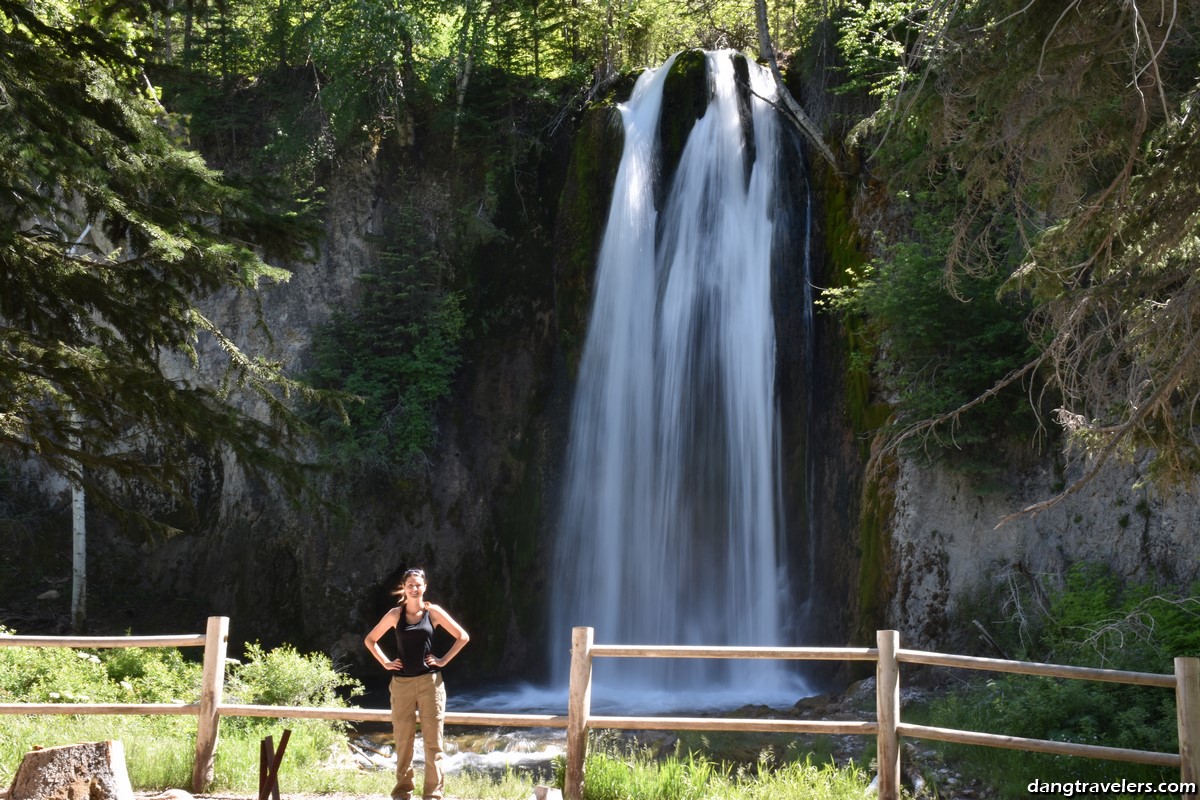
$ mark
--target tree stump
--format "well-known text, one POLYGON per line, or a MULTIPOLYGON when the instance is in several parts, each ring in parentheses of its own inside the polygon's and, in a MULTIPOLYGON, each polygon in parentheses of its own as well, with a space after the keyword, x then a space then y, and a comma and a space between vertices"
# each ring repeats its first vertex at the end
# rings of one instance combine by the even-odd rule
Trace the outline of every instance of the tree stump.
POLYGON ((9 794, 9 800, 133 800, 133 794, 126 767, 123 746, 120 741, 105 741, 48 748, 35 749, 24 756, 15 774, 9 794))

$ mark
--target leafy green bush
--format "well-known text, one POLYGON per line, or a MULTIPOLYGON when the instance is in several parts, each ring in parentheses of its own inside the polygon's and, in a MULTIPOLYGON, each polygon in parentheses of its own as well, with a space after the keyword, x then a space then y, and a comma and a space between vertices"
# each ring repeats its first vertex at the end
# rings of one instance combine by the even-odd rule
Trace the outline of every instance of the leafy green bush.
MULTIPOLYGON (((1163 752, 1177 752, 1174 700, 1168 690, 1031 677, 1009 676, 974 684, 934 703, 932 707, 904 714, 907 722, 1022 737, 1163 752)), ((1118 775, 1130 781, 1155 782, 1178 780, 1177 770, 1094 759, 948 744, 932 745, 962 772, 982 781, 1002 798, 1025 798, 1029 780, 1105 782, 1118 775)))
POLYGON ((1081 563, 1067 573, 1063 589, 1052 596, 1046 622, 1041 634, 1044 649, 1073 663, 1092 661, 1115 668, 1170 672, 1176 656, 1200 656, 1200 584, 1193 585, 1187 593, 1149 583, 1122 584, 1106 566, 1081 563))
MULTIPOLYGON (((884 388, 895 398, 896 429, 946 414, 982 395, 999 380, 1030 358, 1034 350, 1023 325, 1029 308, 1017 299, 998 295, 1006 274, 1003 270, 980 269, 978 273, 960 275, 953 283, 947 281, 946 254, 955 244, 950 201, 921 196, 914 206, 933 210, 914 212, 910 231, 896 235, 883 255, 853 273, 849 287, 825 291, 824 304, 862 317, 881 344, 873 370, 884 388)), ((995 458, 998 440, 1027 441, 1037 422, 1021 387, 1010 387, 987 402, 974 406, 931 442, 942 446, 942 454, 963 470, 983 478, 985 470, 998 468, 995 458)), ((1000 241, 991 257, 1004 261, 1008 245, 1000 241)), ((921 454, 931 452, 921 440, 921 454)))
MULTIPOLYGON (((357 680, 336 671, 328 657, 321 653, 301 654, 288 644, 265 652, 257 642, 245 647, 245 661, 231 665, 226 682, 226 702, 251 705, 347 707, 346 698, 362 694, 362 686, 357 680)), ((216 782, 235 786, 243 774, 257 770, 259 741, 271 735, 278 746, 284 729, 291 730, 285 761, 291 774, 311 775, 323 787, 334 788, 341 779, 332 773, 321 778, 317 777, 328 764, 331 754, 344 752, 349 722, 337 720, 288 719, 230 716, 223 720, 222 726, 237 743, 218 747, 216 763, 216 782)))
MULTIPOLYGON (((1036 584, 1012 605, 1027 611, 998 629, 998 639, 1012 645, 1019 659, 1159 673, 1172 673, 1174 656, 1200 656, 1200 585, 1185 593, 1147 583, 1123 584, 1107 567, 1088 563, 1069 569, 1061 588, 1051 592, 1036 584)), ((905 717, 937 726, 1017 736, 1161 752, 1178 752, 1174 694, 1160 688, 1068 679, 1004 676, 974 683, 905 717)), ((943 748, 948 758, 963 761, 966 770, 999 790, 1002 797, 1025 797, 1028 779, 1109 781, 1114 773, 1111 762, 952 745, 943 748)), ((1130 780, 1169 781, 1179 777, 1173 771, 1141 765, 1122 764, 1120 774, 1130 780)))
MULTIPOLYGON (((133 648, 93 651, 58 648, 2 647, 0 651, 0 702, 123 702, 144 703, 193 702, 198 696, 201 665, 184 661, 177 651, 133 648)), ((0 626, 0 633, 13 633, 0 626)))
POLYGON ((166 649, 118 648, 102 652, 101 658, 109 680, 126 690, 134 698, 146 698, 140 702, 170 702, 184 700, 191 702, 196 701, 198 694, 197 688, 201 679, 202 667, 196 662, 186 660, 178 649, 166 649))
MULTIPOLYGON (((172 649, 113 648, 91 651, 62 648, 0 647, 0 702, 161 703, 191 703, 198 700, 203 667, 172 649)), ((24 754, 34 747, 111 739, 123 741, 131 780, 135 788, 156 789, 190 786, 197 720, 191 715, 140 716, 124 715, 13 715, 3 718, 4 735, 0 737, 0 786, 9 781, 24 754)), ((288 786, 305 785, 320 790, 348 789, 384 792, 386 781, 359 777, 351 771, 337 769, 332 757, 344 751, 346 725, 342 722, 223 716, 216 762, 215 788, 248 790, 256 786, 260 739, 271 734, 278 742, 284 728, 292 730, 282 772, 288 786)), ((307 706, 346 706, 346 699, 362 692, 360 683, 337 672, 324 654, 301 654, 288 645, 265 652, 258 643, 247 646, 245 663, 231 665, 226 676, 226 700, 231 703, 307 706)))
POLYGON ((284 645, 267 652, 257 643, 250 643, 245 647, 246 661, 233 666, 226 687, 228 702, 237 703, 292 706, 343 707, 347 705, 339 691, 347 688, 351 697, 363 693, 362 685, 356 680, 335 670, 327 656, 319 653, 301 654, 289 645, 284 645))

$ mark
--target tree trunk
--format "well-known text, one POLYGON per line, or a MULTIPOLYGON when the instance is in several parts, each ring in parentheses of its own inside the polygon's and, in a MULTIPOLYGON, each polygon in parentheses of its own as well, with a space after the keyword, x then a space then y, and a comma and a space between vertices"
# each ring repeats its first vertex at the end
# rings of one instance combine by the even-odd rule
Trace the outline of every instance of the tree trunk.
POLYGON ((81 797, 90 800, 133 800, 133 794, 126 767, 122 742, 112 740, 32 750, 24 756, 15 774, 11 787, 9 800, 74 800, 81 797))
POLYGON ((468 1, 465 6, 463 19, 459 34, 457 68, 455 84, 456 94, 455 102, 456 104, 452 134, 451 150, 456 152, 462 115, 464 108, 466 91, 469 85, 471 71, 473 67, 471 33, 475 3, 468 1))
POLYGON ((192 56, 194 29, 193 30, 195 13, 194 4, 195 0, 186 0, 183 37, 183 62, 185 66, 192 67, 192 56))
POLYGON ((536 0, 532 4, 532 30, 533 70, 535 78, 541 78, 540 65, 541 26, 542 24, 540 13, 540 5, 536 0))
POLYGON ((767 59, 781 99, 794 124, 836 171, 840 171, 835 155, 823 139, 817 126, 806 113, 787 88, 779 70, 769 31, 766 4, 765 0, 756 0, 756 14, 761 56, 767 59))
POLYGON ((73 530, 72 589, 71 615, 73 632, 82 634, 86 620, 87 572, 86 565, 86 531, 85 508, 85 489, 80 485, 71 485, 73 530))
POLYGON ((482 46, 486 39, 486 33, 495 6, 489 5, 481 20, 473 23, 471 14, 472 4, 468 4, 462 28, 460 32, 460 54, 459 69, 456 81, 456 106, 451 147, 452 152, 457 151, 461 123, 465 105, 465 98, 471 79, 475 54, 482 46))

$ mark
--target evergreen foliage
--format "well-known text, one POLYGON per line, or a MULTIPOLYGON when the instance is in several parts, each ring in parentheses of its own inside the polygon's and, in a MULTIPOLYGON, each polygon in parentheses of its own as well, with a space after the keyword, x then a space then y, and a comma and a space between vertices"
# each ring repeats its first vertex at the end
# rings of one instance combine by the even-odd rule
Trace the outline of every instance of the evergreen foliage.
POLYGON ((314 365, 308 376, 314 387, 347 393, 357 401, 347 405, 348 419, 332 414, 322 415, 318 424, 328 443, 332 461, 357 469, 412 475, 420 471, 437 437, 436 403, 448 394, 458 365, 465 318, 460 294, 444 289, 446 265, 433 244, 422 240, 419 215, 411 208, 402 211, 377 266, 361 277, 361 299, 355 308, 340 312, 313 337, 314 365))
MULTIPOLYGON (((1018 370, 996 376, 998 387, 1036 376, 1035 397, 1055 397, 1057 420, 1069 438, 1096 458, 1085 480, 1109 458, 1152 449, 1154 477, 1168 479, 1190 476, 1200 464, 1194 403, 1200 398, 1200 368, 1194 326, 1200 301, 1196 288, 1200 230, 1200 181, 1185 166, 1200 157, 1200 122, 1194 109, 1200 81, 1196 67, 1200 10, 1195 5, 1122 2, 1044 4, 1005 0, 1001 2, 869 3, 844 6, 842 48, 852 85, 883 97, 878 114, 857 132, 895 191, 908 190, 914 198, 930 185, 954 188, 925 196, 924 213, 950 212, 945 283, 957 295, 969 297, 964 276, 995 275, 1002 289, 1033 302, 1027 321, 1038 351, 1018 370)), ((950 413, 914 425, 900 437, 924 434, 959 415, 950 413)))
POLYGON ((264 255, 291 259, 305 250, 311 231, 294 212, 273 211, 258 197, 207 167, 199 156, 177 145, 175 122, 164 112, 142 70, 147 39, 142 33, 147 9, 135 3, 95 9, 0 0, 0 215, 0 397, 0 447, 17 457, 34 459, 90 488, 93 500, 112 505, 115 501, 101 476, 114 475, 176 492, 184 490, 186 458, 193 448, 230 447, 243 464, 300 480, 293 449, 299 422, 289 407, 288 394, 307 391, 285 376, 280 364, 246 354, 199 310, 198 301, 224 291, 252 295, 261 282, 284 280, 288 273, 265 263, 264 255), (225 357, 225 382, 219 387, 206 386, 189 370, 165 366, 172 353, 185 355, 196 369, 201 338, 212 339, 225 357), (248 391, 267 412, 260 417, 238 412, 227 401, 233 391, 248 391), (156 458, 149 462, 130 442, 137 436, 153 443, 156 458))
MULTIPOLYGON (((915 212, 910 232, 885 249, 885 254, 860 269, 853 286, 826 291, 825 304, 865 317, 886 342, 874 366, 888 392, 896 398, 892 428, 900 431, 914 421, 940 417, 965 406, 1035 354, 1023 323, 1030 308, 1017 298, 997 296, 1004 277, 988 272, 967 275, 948 287, 943 264, 952 239, 948 209, 919 196, 913 204, 918 208, 935 208, 933 212, 915 212)), ((991 402, 970 407, 938 441, 940 448, 925 448, 924 456, 945 456, 980 481, 986 471, 1000 468, 995 455, 1010 448, 998 447, 1028 438, 1038 427, 1027 398, 1017 387, 1010 387, 991 402)))

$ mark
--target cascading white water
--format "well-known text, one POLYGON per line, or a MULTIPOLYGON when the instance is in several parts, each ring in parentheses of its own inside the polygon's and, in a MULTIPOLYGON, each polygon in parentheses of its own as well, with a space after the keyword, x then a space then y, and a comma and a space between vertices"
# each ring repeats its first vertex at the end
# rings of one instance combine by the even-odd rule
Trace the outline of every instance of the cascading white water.
MULTIPOLYGON (((751 125, 740 118, 733 51, 707 53, 711 98, 706 114, 694 124, 660 213, 655 210, 658 129, 664 81, 675 59, 639 78, 630 100, 620 107, 626 138, 595 278, 593 306, 578 376, 552 585, 552 668, 560 680, 567 674, 570 629, 578 625, 594 626, 597 642, 714 645, 781 645, 787 599, 786 556, 781 517, 779 418, 775 393, 775 334, 771 289, 778 142, 777 113, 765 100, 777 93, 769 72, 749 62, 751 125)), ((770 661, 601 659, 595 664, 597 690, 713 691, 723 687, 781 688, 795 683, 785 665, 770 661)))

